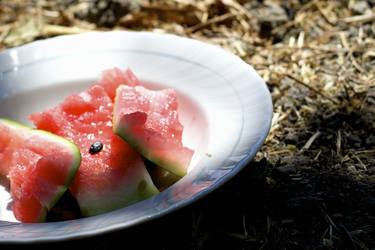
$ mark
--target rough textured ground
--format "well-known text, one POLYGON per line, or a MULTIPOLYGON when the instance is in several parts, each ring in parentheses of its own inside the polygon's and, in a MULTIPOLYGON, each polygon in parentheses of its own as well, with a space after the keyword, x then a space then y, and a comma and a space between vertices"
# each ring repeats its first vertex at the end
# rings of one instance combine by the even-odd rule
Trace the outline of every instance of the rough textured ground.
POLYGON ((375 1, 348 0, 336 1, 304 1, 186 0, 127 1, 123 0, 91 1, 66 0, 62 1, 43 1, 1 0, 0 5, 0 50, 51 36, 84 32, 90 30, 102 30, 123 29, 173 33, 217 44, 238 55, 255 68, 266 81, 273 96, 274 108, 274 119, 270 134, 265 144, 254 160, 237 176, 218 190, 195 204, 175 213, 132 229, 76 242, 62 243, 52 246, 64 248, 82 243, 94 249, 104 249, 127 246, 144 247, 150 249, 375 249, 375 39, 375 1))

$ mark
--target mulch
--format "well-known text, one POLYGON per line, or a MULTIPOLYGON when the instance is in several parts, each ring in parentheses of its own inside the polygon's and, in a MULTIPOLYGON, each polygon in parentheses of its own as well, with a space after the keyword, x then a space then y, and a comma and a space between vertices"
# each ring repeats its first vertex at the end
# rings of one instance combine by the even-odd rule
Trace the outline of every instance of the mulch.
POLYGON ((157 220, 131 229, 82 240, 58 244, 54 246, 63 248, 83 244, 93 249, 121 248, 174 249, 375 249, 375 38, 375 1, 353 0, 313 1, 293 0, 254 1, 238 0, 143 0, 136 1, 116 0, 104 1, 100 0, 86 1, 80 0, 46 1, 2 0, 0 4, 0 50, 16 46, 36 40, 58 35, 79 33, 94 30, 146 30, 162 33, 170 33, 197 39, 220 46, 237 55, 254 67, 267 83, 273 98, 274 114, 271 131, 264 145, 253 161, 238 175, 219 189, 191 206, 157 220))

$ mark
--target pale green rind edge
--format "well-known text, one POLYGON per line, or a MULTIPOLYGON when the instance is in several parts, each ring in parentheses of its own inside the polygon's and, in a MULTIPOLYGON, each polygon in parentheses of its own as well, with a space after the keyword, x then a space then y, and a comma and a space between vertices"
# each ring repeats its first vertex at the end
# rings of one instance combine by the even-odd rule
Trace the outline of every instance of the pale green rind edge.
POLYGON ((96 199, 88 199, 84 201, 79 202, 80 210, 83 216, 92 216, 100 214, 111 211, 131 205, 135 203, 151 197, 159 193, 159 191, 153 183, 151 178, 148 173, 146 169, 144 169, 144 174, 148 176, 143 176, 146 180, 145 189, 140 192, 135 191, 130 195, 125 193, 129 192, 130 186, 128 182, 124 184, 122 189, 117 191, 116 194, 111 194, 114 196, 115 202, 111 201, 108 201, 104 203, 101 203, 101 198, 96 199), (124 198, 115 198, 119 196, 124 198), (95 204, 91 206, 90 204, 95 204))
POLYGON ((151 152, 135 138, 133 137, 128 133, 126 133, 126 126, 122 126, 118 124, 114 123, 113 128, 114 133, 119 136, 135 149, 138 152, 146 158, 160 167, 180 177, 184 177, 187 173, 187 169, 186 169, 171 161, 170 160, 157 157, 151 152))

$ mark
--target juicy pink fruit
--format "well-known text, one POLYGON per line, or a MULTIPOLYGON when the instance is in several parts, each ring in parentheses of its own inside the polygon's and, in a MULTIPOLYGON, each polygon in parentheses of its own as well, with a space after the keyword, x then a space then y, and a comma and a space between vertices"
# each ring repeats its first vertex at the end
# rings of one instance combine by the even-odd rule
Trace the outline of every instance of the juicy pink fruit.
POLYGON ((115 97, 117 87, 121 85, 135 86, 140 85, 140 82, 134 74, 130 69, 120 69, 115 67, 115 68, 103 71, 98 83, 100 85, 104 88, 111 99, 113 101, 115 97))
POLYGON ((179 121, 177 110, 177 99, 175 91, 171 89, 167 89, 159 91, 152 91, 140 86, 133 87, 122 85, 117 88, 114 108, 113 125, 114 132, 124 139, 146 158, 163 168, 179 176, 184 176, 187 172, 187 170, 194 152, 190 149, 183 146, 182 141, 182 137, 183 127, 179 121))
POLYGON ((114 92, 113 88, 124 81, 126 77, 119 77, 118 69, 111 72, 107 72, 102 79, 104 86, 95 85, 83 92, 70 96, 62 103, 56 107, 30 116, 30 118, 38 128, 50 131, 73 141, 79 146, 82 154, 82 163, 75 179, 70 190, 77 200, 83 215, 93 215, 105 212, 131 204, 158 193, 157 189, 153 184, 140 156, 124 141, 112 132, 112 122, 113 104, 109 94, 114 92), (104 147, 98 152, 90 152, 90 148, 95 142, 100 142, 104 147), (108 76, 113 73, 115 75, 109 80, 108 76))

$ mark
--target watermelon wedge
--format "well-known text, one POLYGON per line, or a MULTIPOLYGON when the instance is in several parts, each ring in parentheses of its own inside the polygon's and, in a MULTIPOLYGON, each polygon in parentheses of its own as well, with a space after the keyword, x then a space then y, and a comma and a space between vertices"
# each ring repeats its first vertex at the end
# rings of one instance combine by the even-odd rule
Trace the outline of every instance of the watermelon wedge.
POLYGON ((71 142, 48 132, 32 129, 9 120, 4 119, 0 119, 0 174, 8 177, 10 184, 10 190, 13 200, 12 208, 16 218, 22 222, 40 222, 45 221, 47 213, 65 192, 72 182, 80 164, 81 156, 78 148, 71 142))
MULTIPOLYGON (((70 189, 74 197, 76 198, 83 216, 95 215, 129 205, 158 193, 146 169, 140 156, 124 141, 112 132, 113 103, 109 95, 118 84, 124 80, 117 82, 106 81, 105 86, 95 85, 80 93, 69 96, 58 106, 30 116, 30 118, 38 128, 50 131, 73 141, 79 146, 82 156, 81 166, 70 189)), ((119 75, 115 75, 116 80, 119 75)))
POLYGON ((146 158, 157 165, 174 174, 180 176, 184 176, 187 172, 194 151, 182 145, 182 139, 183 127, 179 121, 177 110, 177 99, 175 91, 171 89, 156 91, 149 90, 141 86, 129 87, 131 86, 122 85, 117 88, 114 107, 113 126, 114 132, 125 140, 146 158))

